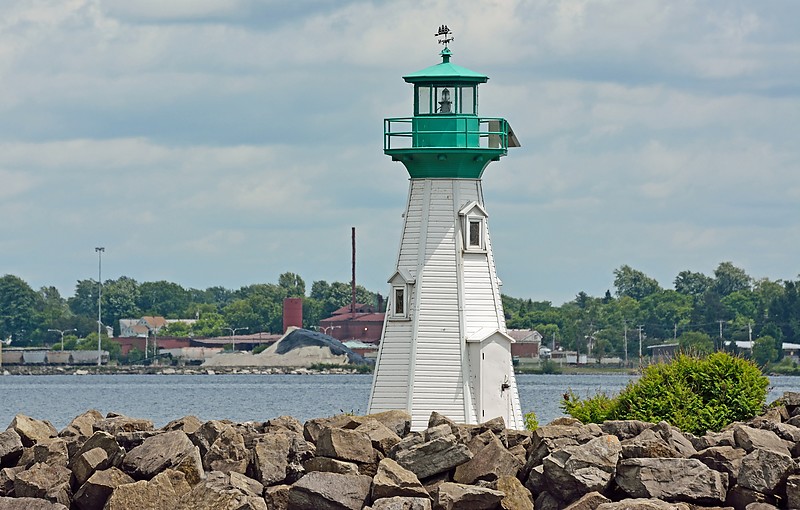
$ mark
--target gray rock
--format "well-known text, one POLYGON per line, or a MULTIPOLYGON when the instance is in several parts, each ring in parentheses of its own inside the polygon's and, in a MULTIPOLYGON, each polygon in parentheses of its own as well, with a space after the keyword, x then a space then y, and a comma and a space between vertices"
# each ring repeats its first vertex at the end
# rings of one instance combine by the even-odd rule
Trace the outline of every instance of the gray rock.
POLYGON ((369 438, 372 443, 372 447, 384 455, 388 455, 392 448, 401 441, 401 438, 393 431, 377 420, 369 419, 357 427, 355 431, 363 433, 369 438))
POLYGON ((800 475, 796 474, 788 476, 786 483, 786 502, 788 508, 800 508, 800 475))
POLYGON ((95 448, 100 448, 104 450, 108 457, 110 466, 120 466, 125 456, 125 450, 117 443, 115 438, 108 433, 103 431, 97 431, 89 439, 85 441, 77 453, 73 455, 72 460, 68 467, 78 458, 85 453, 95 448))
POLYGON ((423 433, 423 437, 424 441, 431 441, 438 438, 445 437, 453 434, 453 427, 447 423, 441 423, 441 424, 433 426, 428 427, 423 433))
POLYGON ((205 457, 205 456, 221 432, 226 429, 231 427, 231 424, 216 420, 211 420, 204 423, 193 433, 189 435, 190 439, 194 445, 198 447, 200 452, 201 458, 205 457))
POLYGON ((129 451, 143 444, 146 439, 160 434, 164 432, 153 430, 146 430, 142 431, 118 432, 114 436, 114 437, 118 444, 127 451, 129 451))
POLYGON ((766 494, 775 495, 779 493, 782 485, 796 465, 790 456, 772 450, 756 449, 742 458, 737 480, 738 484, 743 487, 766 494))
POLYGON ((20 435, 13 429, 9 429, 0 433, 0 467, 13 467, 22 455, 24 447, 20 435))
POLYGON ((383 498, 375 501, 371 507, 371 510, 431 510, 431 502, 429 498, 421 498, 405 497, 395 496, 397 497, 383 498))
POLYGON ((622 458, 654 458, 669 457, 674 458, 685 457, 681 453, 672 447, 662 436, 657 430, 651 428, 645 430, 636 437, 622 441, 621 446, 622 458))
POLYGON ((77 416, 63 429, 58 433, 59 437, 89 437, 93 435, 94 431, 93 427, 95 423, 103 419, 103 415, 97 410, 92 409, 77 416))
POLYGON ((12 496, 14 491, 14 483, 17 473, 24 471, 26 468, 23 466, 18 466, 0 469, 0 496, 12 496))
POLYGON ((455 436, 451 435, 412 446, 407 449, 393 450, 393 457, 400 465, 416 474, 420 480, 449 470, 471 459, 472 455, 467 445, 456 443, 455 436))
POLYGON ((536 496, 534 504, 534 508, 537 510, 558 510, 562 509, 566 505, 550 493, 547 491, 543 491, 536 496))
POLYGON ((595 508, 598 510, 693 510, 692 506, 684 503, 670 503, 656 499, 634 498, 614 502, 602 503, 595 508))
POLYGON ((728 446, 714 446, 701 451, 691 457, 696 458, 713 470, 729 474, 729 484, 734 484, 737 479, 742 459, 747 454, 744 450, 728 446))
MULTIPOLYGON (((267 510, 266 502, 260 494, 254 494, 251 487, 247 484, 237 486, 232 483, 231 476, 219 471, 211 471, 205 479, 193 487, 190 492, 182 497, 176 510, 267 510)), ((235 472, 232 477, 236 478, 235 472)))
POLYGON ((107 469, 111 466, 107 452, 101 448, 97 447, 83 453, 74 459, 72 463, 72 472, 76 482, 77 486, 81 486, 92 476, 95 471, 107 469))
POLYGON ((251 455, 245 445, 244 436, 232 427, 227 427, 222 430, 213 443, 204 457, 202 456, 203 466, 207 471, 220 471, 228 474, 231 472, 245 473, 250 462, 251 455))
POLYGON ((689 457, 697 452, 690 440, 677 428, 664 421, 661 421, 652 428, 652 430, 661 436, 671 449, 675 450, 680 456, 689 457))
POLYGON ((524 484, 533 494, 538 494, 547 490, 548 486, 548 482, 544 474, 544 466, 540 464, 532 469, 529 473, 528 477, 524 484))
POLYGON ((203 477, 204 473, 198 448, 192 443, 183 431, 170 431, 146 439, 143 444, 128 452, 123 462, 123 470, 130 474, 136 479, 151 479, 157 474, 169 468, 185 473, 187 482, 191 485, 198 483, 203 477))
POLYGON ((712 503, 724 501, 727 487, 727 475, 711 469, 697 459, 669 458, 656 459, 642 458, 640 459, 624 459, 619 462, 615 478, 616 483, 625 493, 634 498, 654 498, 669 501, 684 501, 694 503, 712 503))
POLYGON ((703 437, 697 437, 687 434, 688 437, 697 451, 701 451, 707 448, 717 446, 736 446, 733 433, 733 428, 729 428, 719 432, 707 432, 703 437))
POLYGON ((36 463, 27 470, 17 473, 14 482, 14 494, 18 497, 24 497, 39 498, 69 506, 71 496, 70 483, 71 472, 65 467, 57 465, 53 466, 42 463, 36 463))
POLYGON ((645 422, 637 420, 608 420, 599 425, 603 433, 616 436, 621 441, 635 437, 642 433, 645 430, 653 427, 652 423, 645 422))
POLYGON ((531 438, 531 447, 526 465, 523 469, 522 477, 527 478, 528 472, 535 466, 541 464, 544 458, 560 448, 583 444, 604 434, 597 424, 584 425, 573 419, 558 419, 534 431, 531 438))
POLYGON ((37 462, 55 465, 67 466, 68 460, 68 450, 66 441, 60 438, 51 438, 38 443, 33 446, 33 456, 34 462, 37 462))
POLYGON ((383 424, 401 438, 403 438, 409 433, 411 425, 411 416, 408 412, 400 410, 394 410, 367 415, 366 418, 373 419, 383 424))
POLYGON ((571 501, 578 498, 584 494, 595 491, 602 492, 608 488, 614 476, 616 467, 621 453, 621 445, 617 436, 605 435, 593 439, 583 445, 569 446, 554 452, 543 460, 544 474, 549 483, 549 490, 558 498, 567 501, 571 501))
POLYGON ((264 431, 268 433, 271 432, 290 431, 294 433, 302 435, 303 433, 303 424, 295 418, 290 416, 279 416, 281 417, 274 418, 267 421, 264 426, 264 431))
POLYGON ((602 504, 611 502, 612 501, 600 493, 595 491, 583 495, 581 498, 564 508, 564 510, 593 510, 602 504))
POLYGON ((368 498, 372 479, 367 476, 317 472, 310 472, 293 484, 289 492, 289 508, 296 510, 359 510, 364 507, 368 498))
POLYGON ((161 510, 175 510, 179 508, 182 497, 190 492, 191 488, 184 473, 168 469, 154 476, 152 480, 118 485, 109 497, 103 510, 130 510, 134 509, 161 510))
POLYGON ((748 423, 752 427, 770 431, 776 434, 780 438, 791 443, 797 443, 800 439, 800 429, 797 425, 768 419, 760 417, 752 420, 748 423))
POLYGON ((290 485, 282 484, 266 488, 264 492, 264 496, 267 506, 271 510, 288 510, 290 485))
POLYGON ((231 486, 250 495, 261 497, 264 491, 264 486, 258 481, 243 474, 235 472, 229 472, 228 477, 231 486))
POLYGON ((253 463, 255 478, 259 481, 266 487, 281 483, 287 478, 288 459, 290 452, 290 441, 288 437, 283 434, 277 433, 272 433, 264 436, 257 441, 253 449, 253 463))
POLYGON ((189 436, 195 433, 204 423, 196 416, 190 415, 171 421, 163 427, 161 429, 162 432, 181 430, 189 436))
POLYGON ((57 431, 49 421, 42 420, 38 420, 22 414, 17 414, 12 421, 8 428, 14 430, 20 437, 23 446, 30 447, 39 442, 54 437, 58 435, 57 431))
POLYGON ((496 508, 504 496, 502 492, 486 488, 448 482, 444 482, 439 487, 435 504, 437 508, 444 510, 488 510, 496 508))
POLYGON ((119 415, 115 415, 93 423, 93 431, 103 431, 115 436, 120 433, 124 433, 142 431, 153 431, 154 429, 152 420, 135 418, 119 415))
POLYGON ((302 464, 306 472, 318 471, 323 472, 329 472, 343 474, 359 474, 359 466, 355 463, 343 461, 326 457, 313 457, 302 464))
POLYGON ((341 428, 353 424, 353 416, 342 414, 331 417, 311 419, 305 422, 303 431, 303 435, 306 440, 316 444, 320 433, 326 428, 341 428))
POLYGON ((748 504, 766 502, 770 503, 774 502, 774 497, 766 495, 738 485, 735 485, 729 489, 725 503, 728 506, 732 507, 736 510, 745 510, 748 504))
POLYGON ((736 424, 733 428, 734 439, 736 446, 745 450, 749 453, 756 449, 770 450, 788 455, 790 455, 790 445, 785 441, 779 438, 774 432, 767 430, 754 428, 746 425, 736 424))
POLYGON ((292 483, 298 480, 305 472, 303 465, 306 461, 312 458, 316 455, 316 448, 314 444, 305 440, 303 435, 292 433, 289 436, 289 450, 287 471, 285 483, 292 483))
POLYGON ((768 503, 758 502, 748 504, 745 508, 747 510, 777 510, 777 507, 768 503))
POLYGON ((42 499, 25 497, 21 498, 0 497, 0 510, 68 510, 68 507, 62 504, 50 502, 42 499))
POLYGON ((135 482, 132 478, 117 468, 111 466, 111 468, 94 472, 88 480, 80 486, 73 499, 74 504, 80 510, 89 510, 102 509, 113 492, 118 486, 135 482))
POLYGON ((531 492, 526 488, 522 484, 515 476, 500 476, 489 488, 497 490, 504 494, 501 503, 502 510, 534 510, 533 500, 531 492))
POLYGON ((491 441, 484 447, 470 460, 456 467, 453 479, 456 483, 473 484, 478 480, 493 481, 502 476, 511 476, 516 477, 523 465, 519 459, 508 451, 490 430, 484 434, 491 434, 491 441))
POLYGON ((383 498, 390 498, 395 496, 417 498, 429 498, 430 496, 417 477, 414 473, 404 468, 394 460, 387 458, 380 461, 375 475, 372 482, 372 497, 374 501, 383 498))
POLYGON ((370 438, 364 433, 354 430, 349 430, 337 428, 325 428, 319 433, 316 445, 316 449, 317 455, 347 461, 363 463, 375 462, 375 455, 370 438))

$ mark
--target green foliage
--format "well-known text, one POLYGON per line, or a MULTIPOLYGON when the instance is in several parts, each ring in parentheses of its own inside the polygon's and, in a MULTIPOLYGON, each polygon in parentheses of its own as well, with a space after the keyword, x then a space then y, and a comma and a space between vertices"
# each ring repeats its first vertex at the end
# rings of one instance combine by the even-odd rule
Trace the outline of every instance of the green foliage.
POLYGON ((538 419, 534 411, 527 412, 523 416, 525 429, 530 431, 534 431, 539 428, 539 424, 538 419))
POLYGON ((261 344, 257 346, 252 350, 252 354, 258 354, 266 350, 270 345, 268 344, 261 344))
POLYGON ((692 355, 707 355, 714 351, 714 342, 710 336, 702 332, 690 331, 682 334, 678 339, 680 350, 685 353, 692 355))
POLYGON ((634 269, 627 265, 624 265, 614 271, 614 285, 616 288, 617 296, 628 296, 640 300, 652 294, 660 291, 661 289, 658 283, 655 279, 649 277, 642 272, 634 269))
POLYGON ((765 335, 758 338, 754 341, 752 349, 752 357, 754 362, 760 366, 764 367, 778 359, 778 350, 775 339, 769 335, 765 335))
POLYGON ((684 431, 702 435, 709 430, 718 431, 727 424, 751 418, 761 412, 764 406, 769 382, 756 365, 751 362, 724 352, 716 352, 704 358, 682 354, 668 363, 658 364, 647 367, 639 381, 633 381, 617 396, 612 398, 602 393, 586 399, 580 399, 570 392, 565 398, 561 407, 570 415, 584 422, 601 422, 607 419, 636 419, 653 423, 664 420, 684 431))
POLYGON ((540 370, 542 374, 560 374, 562 371, 561 367, 551 359, 543 359, 540 363, 540 370))
POLYGON ((309 369, 320 371, 340 369, 354 371, 360 374, 367 374, 373 371, 372 365, 363 364, 355 365, 346 365, 330 363, 315 363, 310 365, 309 369))

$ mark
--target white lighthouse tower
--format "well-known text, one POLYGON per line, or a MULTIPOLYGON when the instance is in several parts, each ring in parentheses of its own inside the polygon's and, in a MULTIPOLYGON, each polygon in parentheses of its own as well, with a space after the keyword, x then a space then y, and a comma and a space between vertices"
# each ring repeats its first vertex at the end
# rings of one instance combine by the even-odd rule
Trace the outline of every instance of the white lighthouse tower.
POLYGON ((444 25, 437 35, 443 36, 442 63, 403 77, 414 86, 414 117, 385 119, 384 152, 404 165, 411 178, 396 269, 389 281, 391 288, 369 403, 369 413, 403 408, 412 414, 412 429, 424 429, 433 410, 461 423, 478 423, 501 416, 510 428, 524 428, 509 346, 515 341, 507 334, 500 292, 501 281, 497 278, 480 178, 488 164, 507 154, 507 148, 519 146, 505 119, 478 117, 478 85, 487 81, 488 77, 451 63, 450 32, 444 25))

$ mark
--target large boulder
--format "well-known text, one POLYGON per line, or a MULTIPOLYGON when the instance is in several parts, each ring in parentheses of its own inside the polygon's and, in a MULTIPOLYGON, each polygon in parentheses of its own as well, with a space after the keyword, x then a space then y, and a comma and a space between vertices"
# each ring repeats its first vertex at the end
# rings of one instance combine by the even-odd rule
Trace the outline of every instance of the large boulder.
POLYGON ((50 502, 42 499, 26 497, 22 498, 0 497, 0 510, 68 510, 68 507, 62 504, 50 502))
POLYGON ((397 410, 388 411, 367 415, 366 418, 375 420, 383 424, 401 438, 405 437, 409 433, 411 425, 411 416, 407 411, 397 410))
POLYGON ((183 431, 170 431, 148 438, 139 446, 128 452, 123 462, 123 470, 135 478, 149 480, 159 473, 170 468, 186 473, 186 479, 190 485, 196 485, 204 475, 203 467, 198 448, 192 443, 183 431))
POLYGON ((388 455, 392 448, 401 441, 401 438, 392 430, 385 425, 378 421, 373 419, 369 419, 357 427, 355 431, 363 433, 370 439, 373 447, 383 455, 388 455))
POLYGON ((693 507, 684 503, 670 503, 656 499, 638 498, 631 498, 616 502, 612 502, 602 503, 597 506, 595 510, 693 510, 693 507))
POLYGON ((555 421, 550 424, 537 428, 531 436, 531 446, 528 458, 523 471, 523 479, 527 478, 529 471, 534 467, 541 464, 544 458, 563 447, 583 444, 604 434, 597 424, 582 425, 578 420, 565 419, 555 421))
POLYGON ((742 458, 741 465, 737 478, 737 482, 741 486, 761 493, 775 495, 781 492, 782 486, 795 467, 795 463, 791 457, 777 451, 761 449, 755 449, 742 458))
POLYGON ((165 432, 170 431, 181 430, 189 436, 195 433, 204 423, 197 417, 193 415, 187 415, 187 416, 173 420, 160 429, 165 432))
POLYGON ((262 483, 265 487, 281 483, 287 478, 288 458, 290 454, 290 440, 286 435, 279 433, 271 433, 260 438, 255 444, 253 448, 253 465, 255 478, 262 483))
POLYGON ((746 454, 745 450, 729 446, 715 446, 704 449, 693 455, 692 458, 696 458, 713 470, 729 474, 729 485, 732 485, 737 479, 741 465, 742 459, 746 454))
POLYGON ((22 414, 17 414, 12 421, 8 428, 14 430, 20 437, 22 442, 25 447, 30 447, 39 442, 57 436, 58 432, 49 421, 43 420, 38 420, 22 414))
POLYGON ((93 435, 94 431, 93 425, 102 420, 103 416, 100 412, 94 409, 92 409, 77 416, 63 429, 58 433, 59 437, 89 437, 93 435))
POLYGON ((117 487, 124 484, 135 483, 132 478, 117 468, 111 466, 111 468, 94 472, 80 487, 74 496, 73 501, 74 505, 80 510, 91 510, 102 509, 110 496, 117 487))
POLYGON ((361 510, 365 505, 368 499, 372 478, 362 475, 349 475, 319 472, 310 472, 293 484, 289 492, 289 508, 296 510, 361 510))
POLYGON ((322 431, 327 428, 342 428, 346 427, 351 429, 357 427, 359 423, 355 422, 352 415, 340 414, 332 417, 312 419, 305 422, 303 432, 304 438, 316 444, 319 436, 322 431))
POLYGON ((153 422, 148 419, 133 418, 121 415, 112 415, 104 419, 98 421, 93 424, 93 431, 103 431, 115 436, 118 434, 124 433, 150 431, 154 430, 153 422))
POLYGON ((201 425, 199 428, 189 435, 190 439, 199 449, 201 458, 205 457, 205 456, 219 435, 225 430, 232 427, 230 423, 217 420, 209 420, 201 425))
POLYGON ((451 434, 414 445, 407 448, 398 448, 406 442, 404 441, 398 444, 392 451, 392 455, 398 464, 411 471, 421 480, 447 471, 471 459, 473 455, 466 445, 457 442, 455 436, 451 434))
POLYGON ((478 451, 472 459, 456 467, 453 479, 456 483, 473 484, 478 480, 493 481, 502 476, 516 476, 523 466, 523 462, 507 450, 495 435, 491 431, 487 431, 483 434, 491 434, 491 439, 488 444, 478 451))
POLYGON ((25 470, 25 466, 18 466, 14 467, 4 468, 0 469, 0 496, 11 496, 14 491, 14 486, 16 474, 25 470))
POLYGON ((545 478, 549 483, 549 491, 562 500, 569 501, 576 499, 583 495, 594 491, 603 492, 608 488, 615 473, 615 469, 621 453, 621 445, 619 439, 612 435, 604 435, 593 439, 583 445, 569 446, 554 452, 543 460, 545 478))
POLYGON ((501 501, 504 495, 502 492, 491 489, 449 482, 445 482, 439 485, 435 506, 442 510, 486 510, 495 509, 501 501))
POLYGON ((70 482, 71 472, 65 467, 58 465, 54 466, 42 463, 36 463, 27 470, 17 473, 14 482, 14 494, 18 497, 28 497, 45 499, 49 501, 69 505, 71 496, 70 482))
POLYGON ((694 503, 718 503, 725 500, 728 480, 726 475, 711 469, 697 459, 671 458, 654 459, 650 458, 641 458, 637 459, 623 459, 618 463, 615 479, 616 484, 626 493, 633 498, 654 498, 669 501, 682 501, 694 503))
POLYGON ((599 425, 604 434, 615 435, 621 441, 635 437, 642 433, 645 430, 653 427, 652 423, 636 420, 608 420, 599 425))
POLYGON ((103 431, 97 431, 87 440, 83 443, 81 447, 72 457, 69 467, 72 467, 72 464, 85 453, 95 448, 100 448, 105 451, 109 460, 109 465, 116 466, 120 466, 125 455, 125 450, 119 445, 114 437, 108 433, 103 431))
POLYGON ((111 466, 107 452, 101 448, 97 447, 83 453, 72 460, 72 472, 77 486, 81 486, 92 476, 95 471, 106 469, 111 466))
POLYGON ((564 510, 595 510, 600 504, 612 502, 611 500, 600 493, 595 491, 585 494, 576 501, 564 508, 564 510))
POLYGON ((800 508, 800 475, 792 474, 787 478, 786 485, 786 502, 788 508, 800 508))
POLYGON ((492 485, 490 488, 497 490, 503 493, 504 495, 501 501, 501 506, 502 510, 534 510, 532 495, 530 491, 522 485, 522 483, 514 476, 500 476, 492 485))
POLYGON ((191 488, 184 473, 173 470, 168 468, 148 481, 144 480, 117 486, 109 497, 103 510, 129 510, 136 509, 159 510, 176 510, 179 506, 182 497, 189 492, 191 488))
POLYGON ((374 462, 375 456, 370 438, 365 433, 355 430, 349 430, 337 428, 325 428, 319 433, 316 445, 316 451, 317 455, 347 461, 362 463, 367 463, 374 462))
POLYGON ((60 438, 50 438, 33 445, 33 461, 37 462, 55 465, 67 466, 69 456, 67 442, 60 438))
POLYGON ((375 501, 370 508, 372 510, 431 510, 431 501, 427 498, 420 498, 395 496, 390 498, 383 498, 375 501))
POLYGON ((202 459, 204 468, 208 471, 220 471, 226 473, 234 472, 245 473, 249 464, 251 455, 246 447, 243 435, 232 427, 227 427, 218 435, 206 454, 202 459))
POLYGON ((219 471, 213 471, 202 481, 193 487, 191 491, 182 497, 179 504, 175 510, 267 510, 267 505, 264 499, 260 494, 255 492, 255 487, 249 487, 248 484, 236 483, 236 477, 237 473, 233 472, 231 476, 219 471))
POLYGON ((733 428, 734 441, 736 446, 745 450, 749 453, 756 449, 771 450, 783 454, 790 455, 791 444, 777 436, 774 432, 768 430, 756 428, 741 424, 736 424, 733 428))
POLYGON ((318 471, 323 472, 329 472, 343 474, 359 474, 359 468, 357 464, 350 462, 343 461, 326 457, 314 457, 304 462, 303 466, 306 472, 318 471))
POLYGON ((417 476, 412 472, 404 468, 394 460, 387 458, 381 460, 378 466, 377 472, 373 479, 372 486, 372 496, 373 500, 398 496, 417 498, 429 498, 429 494, 422 485, 417 476))
POLYGON ((22 456, 24 448, 21 437, 15 429, 9 429, 0 433, 0 468, 14 466, 21 456, 22 456))
POLYGON ((303 425, 300 421, 293 417, 284 415, 267 420, 264 424, 264 432, 279 432, 286 431, 303 435, 303 425))

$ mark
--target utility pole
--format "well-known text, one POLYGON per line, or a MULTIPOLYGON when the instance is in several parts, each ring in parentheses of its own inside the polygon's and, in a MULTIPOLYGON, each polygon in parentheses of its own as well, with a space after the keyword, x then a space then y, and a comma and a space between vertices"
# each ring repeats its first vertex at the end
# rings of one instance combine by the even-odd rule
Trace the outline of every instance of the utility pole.
POLYGON ((638 328, 639 350, 639 361, 640 371, 642 367, 642 360, 643 362, 642 355, 642 334, 644 325, 639 325, 638 328))
POLYGON ((674 340, 677 340, 677 323, 674 323, 674 340))
POLYGON ((725 321, 723 320, 718 320, 719 326, 719 346, 718 350, 723 350, 724 348, 723 333, 723 325, 725 321))
POLYGON ((98 284, 99 288, 98 295, 98 342, 97 365, 101 366, 101 334, 102 330, 101 313, 102 284, 101 271, 101 266, 102 254, 105 250, 104 247, 95 247, 95 250, 98 254, 98 284))
POLYGON ((629 360, 628 359, 628 349, 627 328, 627 322, 625 319, 624 324, 624 359, 626 368, 627 368, 629 360))
POLYGON ((749 342, 751 342, 751 349, 752 347, 752 322, 750 321, 748 321, 748 328, 749 342))

